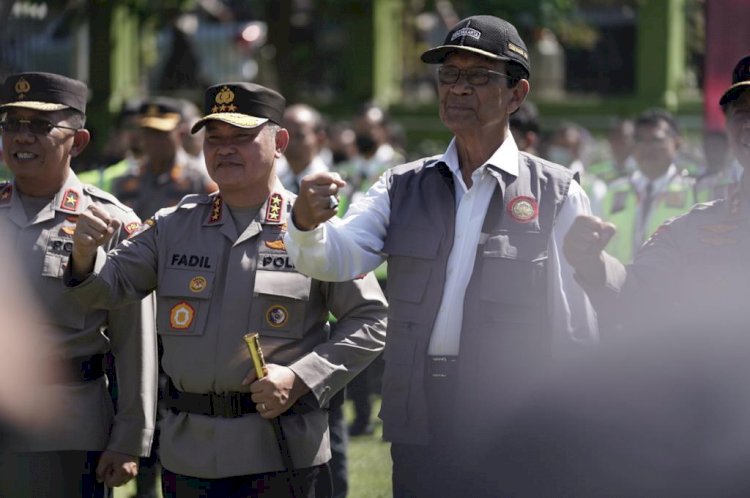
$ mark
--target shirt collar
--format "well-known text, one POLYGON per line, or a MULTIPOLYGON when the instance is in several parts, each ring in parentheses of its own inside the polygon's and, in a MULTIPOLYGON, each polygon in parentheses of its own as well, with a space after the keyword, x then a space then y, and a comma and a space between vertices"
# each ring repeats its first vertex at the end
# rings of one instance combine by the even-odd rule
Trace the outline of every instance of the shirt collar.
MULTIPOLYGON (((489 165, 491 169, 503 171, 515 177, 518 177, 519 161, 519 151, 511 132, 506 127, 506 138, 500 146, 478 170, 486 169, 489 165)), ((458 155, 454 137, 451 141, 448 147, 438 161, 428 166, 430 167, 442 162, 447 165, 454 175, 460 176, 460 167, 458 159, 458 155)))
MULTIPOLYGON (((672 179, 677 173, 677 167, 673 162, 662 176, 652 181, 653 192, 659 192, 665 189, 672 179)), ((636 170, 631 177, 631 182, 637 192, 644 192, 650 180, 639 170, 636 170)))

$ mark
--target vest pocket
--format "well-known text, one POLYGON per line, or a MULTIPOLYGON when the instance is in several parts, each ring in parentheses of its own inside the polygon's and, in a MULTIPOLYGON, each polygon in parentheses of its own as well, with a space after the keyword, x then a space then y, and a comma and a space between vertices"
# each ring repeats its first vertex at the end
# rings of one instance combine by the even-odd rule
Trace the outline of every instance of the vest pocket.
POLYGON ((382 391, 387 394, 382 400, 380 416, 383 420, 395 421, 399 424, 406 424, 409 412, 408 402, 414 369, 415 357, 417 346, 417 338, 408 334, 408 324, 390 320, 388 326, 388 336, 384 352, 385 367, 382 382, 382 391))
POLYGON ((426 288, 432 272, 432 268, 442 239, 442 233, 435 230, 396 224, 391 224, 382 251, 388 255, 388 280, 387 291, 389 300, 400 300, 412 303, 420 303, 423 299, 426 288))
POLYGON ((168 269, 159 283, 158 290, 157 320, 158 334, 163 335, 183 335, 198 336, 204 334, 214 279, 214 273, 203 273, 192 270, 186 270, 168 269))
POLYGON ((258 332, 262 335, 292 339, 303 338, 306 307, 309 300, 312 278, 297 272, 256 270, 254 292, 252 300, 249 322, 249 331, 258 332))

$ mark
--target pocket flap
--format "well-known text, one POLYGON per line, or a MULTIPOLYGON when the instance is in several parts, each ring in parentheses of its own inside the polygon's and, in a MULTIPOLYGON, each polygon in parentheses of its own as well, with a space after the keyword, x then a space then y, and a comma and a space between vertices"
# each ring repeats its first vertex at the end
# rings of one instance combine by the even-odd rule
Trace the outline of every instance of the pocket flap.
POLYGON ((482 250, 485 257, 492 257, 512 259, 535 262, 547 259, 548 255, 548 246, 550 234, 543 232, 528 232, 503 231, 489 235, 482 250))
POLYGON ((309 300, 312 279, 306 275, 296 272, 257 270, 255 276, 255 285, 254 290, 255 294, 261 294, 286 297, 293 299, 306 301, 309 300))

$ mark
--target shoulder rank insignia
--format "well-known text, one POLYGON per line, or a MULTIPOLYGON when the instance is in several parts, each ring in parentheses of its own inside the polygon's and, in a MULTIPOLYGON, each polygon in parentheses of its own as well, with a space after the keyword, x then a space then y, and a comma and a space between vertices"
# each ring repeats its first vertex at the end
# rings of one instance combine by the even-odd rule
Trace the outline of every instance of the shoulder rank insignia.
POLYGON ((281 194, 277 193, 272 193, 269 197, 267 201, 267 208, 265 216, 265 223, 277 223, 282 221, 282 214, 283 198, 281 194))
POLYGON ((221 220, 222 216, 223 207, 223 203, 221 195, 219 193, 213 200, 209 217, 208 224, 212 224, 216 223, 221 220))
POLYGON ((11 183, 7 183, 0 186, 0 205, 5 205, 10 203, 12 196, 12 192, 13 188, 11 183))
POLYGON ((133 222, 126 224, 123 228, 129 237, 130 236, 141 228, 142 224, 138 222, 133 222))
POLYGON ((60 209, 72 212, 76 212, 78 208, 80 199, 80 194, 76 190, 72 189, 68 189, 64 194, 60 205, 60 209))
MULTIPOLYGON (((129 234, 128 238, 132 238, 144 232, 157 224, 155 220, 152 216, 138 226, 136 230, 129 234)), ((128 225, 129 226, 135 224, 135 222, 128 225)), ((127 233, 127 227, 126 230, 127 233)))
POLYGON ((534 198, 526 196, 517 196, 510 201, 507 208, 509 213, 514 220, 520 223, 528 223, 536 219, 538 212, 538 206, 537 202, 534 198))

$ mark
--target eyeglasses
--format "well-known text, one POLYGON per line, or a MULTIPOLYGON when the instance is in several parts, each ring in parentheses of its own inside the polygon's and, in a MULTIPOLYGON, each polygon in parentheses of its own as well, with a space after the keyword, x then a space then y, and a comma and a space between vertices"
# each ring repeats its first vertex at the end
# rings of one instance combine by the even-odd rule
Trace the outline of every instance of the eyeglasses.
POLYGON ((471 68, 463 70, 453 66, 441 66, 438 70, 438 78, 441 84, 454 84, 459 80, 462 74, 464 74, 467 82, 471 85, 478 86, 486 85, 491 78, 498 77, 511 78, 506 74, 483 68, 471 68))
POLYGON ((47 135, 55 128, 66 129, 76 131, 80 130, 82 128, 76 128, 54 124, 46 120, 40 119, 23 120, 15 119, 7 119, 0 122, 0 132, 7 133, 18 133, 21 129, 22 125, 26 125, 27 129, 32 133, 36 135, 47 135))

